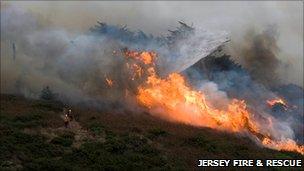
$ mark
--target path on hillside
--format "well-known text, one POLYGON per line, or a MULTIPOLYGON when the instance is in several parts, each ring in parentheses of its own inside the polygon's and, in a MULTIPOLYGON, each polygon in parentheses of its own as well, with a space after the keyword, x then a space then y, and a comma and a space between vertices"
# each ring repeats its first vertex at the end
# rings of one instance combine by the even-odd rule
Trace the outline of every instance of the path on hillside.
MULTIPOLYGON (((72 132, 74 135, 74 140, 72 146, 78 148, 85 142, 88 140, 95 140, 100 142, 104 142, 105 140, 104 136, 102 135, 95 135, 91 132, 88 130, 83 128, 77 121, 73 120, 74 121, 70 121, 68 126, 69 127, 65 128, 64 123, 61 127, 55 128, 45 128, 41 129, 41 134, 42 134, 49 138, 49 141, 61 134, 62 134, 67 131, 70 132, 72 132)), ((64 120, 64 115, 59 116, 64 120)))

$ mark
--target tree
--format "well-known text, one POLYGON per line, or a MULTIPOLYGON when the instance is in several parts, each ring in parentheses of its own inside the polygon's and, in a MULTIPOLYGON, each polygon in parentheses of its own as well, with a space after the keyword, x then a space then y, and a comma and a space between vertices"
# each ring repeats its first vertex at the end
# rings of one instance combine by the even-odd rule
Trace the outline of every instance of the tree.
POLYGON ((49 87, 50 86, 47 86, 43 88, 40 95, 40 99, 47 100, 54 100, 55 99, 55 95, 51 90, 49 87))

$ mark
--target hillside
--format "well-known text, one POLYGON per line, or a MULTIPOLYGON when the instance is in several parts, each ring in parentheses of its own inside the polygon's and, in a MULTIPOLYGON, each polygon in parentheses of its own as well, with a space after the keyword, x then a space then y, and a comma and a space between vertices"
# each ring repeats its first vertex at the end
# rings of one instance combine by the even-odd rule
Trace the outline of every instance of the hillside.
POLYGON ((140 169, 143 170, 151 169, 156 170, 191 170, 196 168, 198 159, 210 159, 219 158, 231 159, 236 158, 240 159, 257 158, 261 159, 266 158, 304 158, 301 155, 289 152, 282 152, 259 147, 248 138, 236 135, 220 132, 205 128, 200 128, 163 121, 144 113, 137 114, 126 111, 122 113, 109 113, 99 112, 92 109, 85 109, 74 106, 72 107, 77 119, 71 123, 70 128, 64 128, 62 116, 62 104, 56 102, 52 102, 37 100, 31 100, 18 96, 1 94, 1 101, 0 130, 0 170, 6 169, 45 170, 99 170, 103 169, 112 170, 140 169))

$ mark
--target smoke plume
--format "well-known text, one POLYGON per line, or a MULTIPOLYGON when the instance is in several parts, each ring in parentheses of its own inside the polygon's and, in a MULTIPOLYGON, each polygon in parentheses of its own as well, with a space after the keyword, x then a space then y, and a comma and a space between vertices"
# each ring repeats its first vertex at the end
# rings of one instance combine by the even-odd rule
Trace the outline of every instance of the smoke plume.
POLYGON ((109 25, 99 22, 87 32, 70 33, 63 28, 48 26, 41 24, 37 18, 30 13, 16 6, 10 6, 1 11, 1 31, 3 35, 1 38, 1 48, 5 50, 1 52, 1 62, 3 66, 1 68, 2 80, 1 91, 8 93, 19 93, 32 98, 37 98, 43 86, 49 86, 57 93, 63 97, 59 98, 76 103, 93 100, 118 102, 127 87, 136 87, 129 81, 130 75, 123 66, 127 62, 123 55, 125 48, 150 50, 158 52, 157 65, 158 71, 162 76, 172 72, 178 72, 187 68, 216 49, 220 45, 228 40, 226 32, 212 32, 197 30, 195 31, 190 27, 181 22, 181 27, 176 30, 171 31, 171 36, 165 37, 156 37, 140 32, 132 32, 124 27, 109 25), (115 80, 112 91, 108 92, 108 86, 105 80, 107 79, 115 80), (15 51, 11 46, 16 46, 15 51))
POLYGON ((238 49, 238 56, 241 56, 240 61, 242 65, 247 69, 252 77, 256 80, 264 85, 269 86, 274 86, 280 83, 278 71, 279 68, 282 63, 278 58, 279 48, 277 44, 277 38, 278 34, 275 26, 269 26, 268 28, 260 33, 254 30, 248 30, 247 34, 245 35, 241 45, 236 45, 235 49, 238 49))

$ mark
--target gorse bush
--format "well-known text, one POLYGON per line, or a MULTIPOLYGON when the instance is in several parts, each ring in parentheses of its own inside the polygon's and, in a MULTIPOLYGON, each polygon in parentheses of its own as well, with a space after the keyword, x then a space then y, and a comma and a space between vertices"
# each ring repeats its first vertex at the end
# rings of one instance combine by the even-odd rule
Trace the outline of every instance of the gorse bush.
POLYGON ((27 113, 20 115, 16 116, 12 117, 14 116, 4 117, 2 118, 0 123, 9 127, 11 127, 15 129, 28 128, 33 128, 46 125, 45 124, 45 121, 42 115, 41 115, 37 113, 27 113))
POLYGON ((103 125, 101 123, 97 122, 93 121, 95 122, 90 123, 88 126, 89 130, 93 132, 94 134, 99 135, 105 130, 103 125))
POLYGON ((160 137, 163 137, 169 135, 168 132, 167 132, 164 130, 160 128, 153 128, 155 129, 150 129, 148 132, 148 138, 153 139, 160 137))
POLYGON ((202 147, 206 145, 208 143, 209 143, 208 137, 207 139, 204 135, 197 135, 192 137, 191 137, 187 139, 186 139, 184 144, 196 147, 202 147))
POLYGON ((54 144, 60 145, 65 147, 69 147, 73 144, 74 138, 74 134, 71 132, 64 132, 64 133, 56 137, 51 140, 51 143, 54 144))

